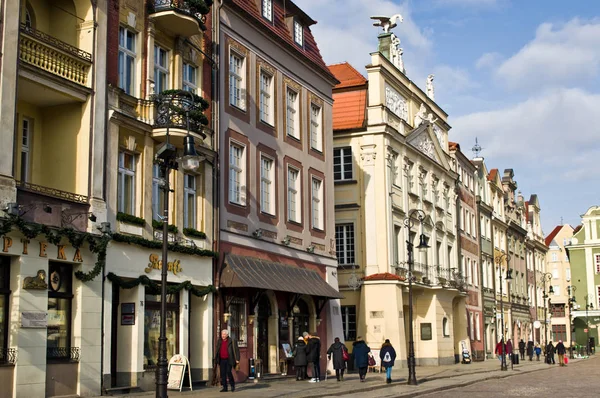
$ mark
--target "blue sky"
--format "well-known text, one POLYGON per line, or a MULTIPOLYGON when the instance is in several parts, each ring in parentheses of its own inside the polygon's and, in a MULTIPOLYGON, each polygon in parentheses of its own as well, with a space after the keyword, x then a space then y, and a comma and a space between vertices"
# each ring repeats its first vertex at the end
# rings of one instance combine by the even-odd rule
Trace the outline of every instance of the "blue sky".
POLYGON ((520 189, 526 199, 535 192, 541 201, 543 233, 548 234, 561 220, 574 226, 580 224, 580 217, 591 205, 600 205, 600 174, 597 167, 600 157, 600 123, 594 116, 600 112, 600 1, 590 0, 345 0, 296 0, 297 4, 318 22, 312 29, 324 59, 328 64, 347 61, 364 74, 364 66, 370 62, 369 53, 376 50, 378 29, 372 26, 371 15, 403 14, 404 22, 393 30, 401 40, 408 77, 424 88, 426 76, 434 72, 436 101, 449 114, 450 140, 458 142, 466 155, 472 157, 471 149, 477 136, 488 168, 513 169, 520 189))

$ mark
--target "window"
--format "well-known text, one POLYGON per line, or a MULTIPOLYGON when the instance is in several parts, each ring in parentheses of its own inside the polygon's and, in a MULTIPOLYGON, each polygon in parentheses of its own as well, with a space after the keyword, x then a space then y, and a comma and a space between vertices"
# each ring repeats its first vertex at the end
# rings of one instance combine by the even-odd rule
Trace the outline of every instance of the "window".
POLYGON ((294 21, 294 40, 299 46, 303 46, 303 28, 302 24, 297 21, 294 21))
POLYGON ((394 231, 393 252, 393 263, 394 267, 399 265, 400 257, 399 256, 401 240, 402 227, 398 225, 394 225, 394 231))
POLYGON ((552 278, 554 279, 558 279, 559 277, 559 270, 557 268, 553 268, 555 269, 552 269, 552 278))
POLYGON ((352 165, 352 151, 351 147, 345 147, 341 148, 334 148, 334 181, 352 180, 353 176, 352 165))
POLYGON ((29 4, 28 3, 25 12, 25 27, 28 28, 33 28, 33 22, 32 13, 29 8, 29 4))
POLYGON ((274 125, 274 116, 273 112, 274 108, 273 103, 273 76, 261 70, 260 73, 260 91, 259 106, 260 120, 270 125, 274 125))
POLYGON ((197 68, 191 64, 185 63, 183 65, 183 90, 188 91, 193 93, 197 93, 197 68))
POLYGON ((323 230, 323 192, 322 185, 323 185, 321 180, 313 177, 311 187, 312 185, 312 194, 311 198, 312 202, 311 210, 312 216, 312 225, 313 229, 323 230))
POLYGON ((560 286, 558 285, 554 285, 553 287, 553 291, 555 296, 559 296, 561 294, 560 291, 560 286))
POLYGON ((551 253, 551 257, 553 262, 554 262, 558 261, 558 257, 556 252, 552 252, 554 253, 551 253))
POLYGON ((267 19, 267 20, 272 21, 272 0, 262 0, 262 16, 267 19))
POLYGON ((154 69, 155 91, 157 93, 161 93, 169 88, 169 68, 168 51, 165 49, 155 44, 154 49, 154 69))
POLYGON ((339 265, 350 265, 355 264, 355 251, 354 228, 354 224, 350 223, 348 224, 336 224, 335 230, 336 240, 336 252, 339 265))
POLYGON ((242 192, 242 187, 244 176, 242 170, 244 159, 244 147, 234 144, 230 144, 229 165, 229 202, 237 204, 244 205, 244 198, 242 192))
POLYGON ((184 228, 192 228, 196 229, 197 225, 197 203, 196 186, 196 182, 197 176, 190 174, 184 174, 184 228))
POLYGON ((54 262, 49 262, 48 295, 47 334, 47 359, 70 359, 71 355, 71 305, 73 296, 72 291, 72 266, 69 264, 54 262))
POLYGON ((233 298, 229 307, 229 311, 231 315, 228 324, 231 338, 238 343, 238 346, 243 347, 247 347, 247 333, 246 310, 246 300, 242 298, 233 298))
POLYGON ((118 171, 118 211, 129 214, 135 215, 135 202, 136 168, 136 156, 130 153, 121 151, 119 154, 118 171))
POLYGON ((300 139, 298 123, 298 117, 297 112, 298 106, 298 93, 292 89, 288 88, 286 98, 286 121, 287 135, 295 138, 299 140, 300 139))
POLYGON ((552 325, 552 332, 553 336, 552 341, 556 341, 560 340, 565 341, 567 340, 566 329, 566 325, 552 325))
POLYGON ((120 27, 119 30, 119 51, 118 60, 119 82, 119 88, 123 89, 128 95, 135 95, 134 89, 135 79, 136 46, 136 34, 126 28, 120 27))
POLYGON ((232 51, 230 52, 229 79, 229 97, 230 104, 240 109, 245 110, 245 89, 243 76, 245 75, 245 58, 232 51))
POLYGON ((550 310, 552 317, 565 317, 565 305, 563 304, 551 304, 550 310))
POLYGON ((26 182, 30 182, 31 154, 31 147, 33 131, 33 120, 28 118, 23 118, 22 121, 21 153, 20 176, 21 181, 26 182))
MULTIPOLYGON (((149 369, 156 368, 158 360, 159 348, 158 340, 160 335, 160 318, 161 296, 151 294, 147 288, 145 293, 144 310, 144 369, 149 369)), ((179 302, 179 293, 175 294, 167 294, 166 299, 166 318, 167 358, 171 358, 174 355, 179 352, 178 346, 179 326, 179 315, 180 311, 179 302)))
POLYGON ((480 319, 480 314, 476 312, 475 317, 475 338, 477 341, 481 341, 480 319))
MULTIPOLYGON (((391 175, 391 178, 393 185, 400 186, 401 184, 400 177, 401 173, 399 171, 399 157, 397 153, 392 153, 391 175)), ((438 180, 435 180, 433 186, 434 184, 434 190, 438 189, 437 188, 438 180)))
POLYGON ((347 341, 352 341, 356 340, 356 306, 341 306, 342 317, 342 321, 344 334, 344 339, 347 341))
POLYGON ((288 220, 294 222, 300 222, 300 211, 299 188, 298 180, 299 170, 289 167, 287 179, 288 183, 288 196, 287 200, 288 210, 288 220))
POLYGON ((153 219, 158 221, 162 220, 160 216, 164 216, 164 191, 162 187, 164 183, 164 176, 161 172, 160 166, 156 164, 153 165, 152 201, 153 219))
POLYGON ((595 263, 596 273, 600 273, 600 254, 595 254, 595 263))
POLYGON ((442 325, 443 337, 450 337, 449 323, 447 317, 444 317, 443 320, 442 325))
POLYGON ((474 315, 471 311, 469 314, 469 323, 470 339, 473 340, 475 339, 474 326, 474 315))
POLYGON ((570 268, 566 268, 565 271, 565 275, 567 283, 568 282, 571 280, 571 273, 570 268))
POLYGON ((265 213, 271 214, 275 214, 275 205, 273 184, 274 178, 274 169, 273 165, 274 161, 270 158, 263 155, 261 155, 261 163, 260 167, 261 173, 260 178, 261 176, 261 211, 265 213))
POLYGON ((311 148, 321 152, 322 150, 322 137, 321 114, 321 107, 312 103, 311 104, 311 115, 310 128, 311 148))
POLYGON ((432 324, 430 323, 420 323, 421 340, 432 340, 432 324))
MULTIPOLYGON (((9 323, 9 311, 10 289, 10 257, 6 256, 0 256, 0 332, 0 350, 4 350, 8 348, 9 335, 9 331, 8 327, 9 323)), ((8 355, 0 355, 0 364, 8 362, 8 355)))

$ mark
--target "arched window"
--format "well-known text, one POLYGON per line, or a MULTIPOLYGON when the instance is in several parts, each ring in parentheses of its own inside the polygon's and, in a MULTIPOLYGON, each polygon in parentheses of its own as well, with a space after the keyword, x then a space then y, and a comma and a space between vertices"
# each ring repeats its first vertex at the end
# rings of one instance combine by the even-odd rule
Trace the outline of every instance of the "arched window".
POLYGON ((448 319, 449 318, 445 317, 443 319, 443 328, 442 326, 443 332, 443 336, 445 337, 449 337, 450 335, 449 330, 448 319))
POLYGON ((474 340, 474 317, 472 312, 470 313, 469 313, 470 331, 470 339, 473 340, 474 340))
POLYGON ((479 341, 481 340, 480 329, 480 315, 481 314, 477 313, 475 315, 475 337, 477 341, 479 341))
POLYGON ((35 16, 32 8, 29 2, 26 3, 25 12, 25 19, 24 23, 27 28, 34 29, 35 27, 35 16))

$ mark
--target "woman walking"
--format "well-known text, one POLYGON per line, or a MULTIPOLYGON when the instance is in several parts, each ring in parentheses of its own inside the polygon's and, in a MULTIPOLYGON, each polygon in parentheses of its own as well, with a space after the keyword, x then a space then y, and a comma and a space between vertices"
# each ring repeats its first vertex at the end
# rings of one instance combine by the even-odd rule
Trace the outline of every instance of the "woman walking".
POLYGON ((389 339, 386 339, 380 350, 380 358, 382 364, 386 370, 386 383, 389 384, 392 382, 391 377, 392 367, 394 366, 394 362, 396 357, 396 353, 395 350, 391 344, 389 339))
POLYGON ((333 356, 333 366, 335 370, 336 374, 336 378, 338 382, 343 380, 344 373, 345 367, 344 353, 345 351, 347 356, 347 349, 345 345, 341 343, 339 338, 336 337, 333 344, 329 347, 327 352, 328 360, 331 360, 333 356))
POLYGON ((537 359, 537 361, 540 361, 540 356, 542 352, 542 350, 539 343, 536 343, 535 346, 535 352, 537 359))
POLYGON ((305 342, 303 337, 299 337, 296 343, 293 351, 294 361, 294 365, 296 369, 296 373, 297 381, 305 380, 306 376, 306 371, 308 362, 307 359, 307 346, 305 342))
POLYGON ((360 381, 364 382, 368 367, 368 356, 370 352, 370 348, 366 344, 364 340, 359 337, 353 344, 353 353, 356 367, 359 369, 359 373, 360 381))

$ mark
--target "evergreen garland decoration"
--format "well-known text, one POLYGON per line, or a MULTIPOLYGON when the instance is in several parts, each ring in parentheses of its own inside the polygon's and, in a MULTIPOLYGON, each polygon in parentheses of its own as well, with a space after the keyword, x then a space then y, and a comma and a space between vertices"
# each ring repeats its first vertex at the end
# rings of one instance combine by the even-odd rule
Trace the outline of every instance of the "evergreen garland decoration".
MULTIPOLYGON (((133 244, 152 249, 162 249, 162 241, 149 240, 138 236, 126 235, 117 233, 113 233, 112 238, 114 241, 122 243, 133 244)), ((169 251, 192 255, 196 255, 206 257, 211 257, 218 258, 218 253, 211 250, 201 249, 194 247, 185 246, 177 243, 168 243, 168 249, 169 251)))
MULTIPOLYGON (((147 288, 149 293, 153 295, 157 295, 161 294, 161 285, 158 283, 153 281, 145 275, 142 275, 136 279, 130 280, 125 280, 110 271, 105 277, 118 287, 125 289, 130 289, 136 287, 141 284, 147 288)), ((196 296, 201 297, 207 294, 216 292, 216 288, 212 285, 207 286, 206 288, 200 289, 197 288, 192 285, 191 281, 185 281, 179 284, 167 286, 167 294, 177 294, 183 289, 185 289, 196 296)))
POLYGON ((198 238, 202 239, 206 239, 206 235, 204 232, 196 230, 197 229, 191 228, 185 228, 184 227, 183 232, 184 235, 198 238))
POLYGON ((143 227, 147 224, 146 223, 145 219, 127 213, 119 212, 118 212, 116 216, 117 221, 119 221, 130 224, 138 226, 143 227))

